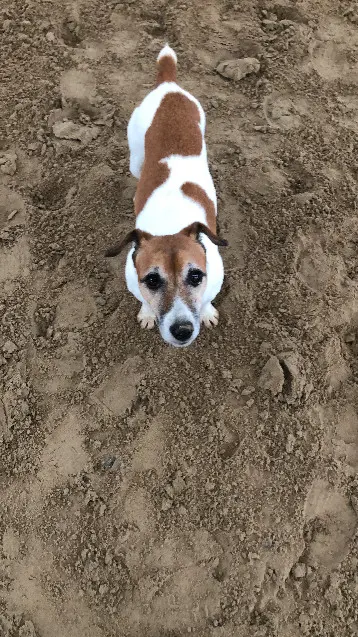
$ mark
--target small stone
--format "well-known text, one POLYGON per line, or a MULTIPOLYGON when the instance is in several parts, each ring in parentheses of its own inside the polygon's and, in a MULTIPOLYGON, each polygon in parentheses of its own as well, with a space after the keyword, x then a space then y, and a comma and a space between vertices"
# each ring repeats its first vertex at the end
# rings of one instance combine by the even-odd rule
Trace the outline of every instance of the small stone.
POLYGON ((36 634, 34 626, 32 622, 30 621, 25 621, 25 623, 20 627, 19 632, 19 637, 36 637, 36 634))
POLYGON ((174 490, 172 485, 171 484, 167 484, 165 487, 165 490, 169 498, 172 499, 174 498, 174 490))
POLYGON ((17 154, 13 152, 8 152, 3 154, 2 154, 0 158, 0 164, 4 165, 5 164, 9 164, 13 165, 16 170, 17 154))
POLYGON ((33 142, 29 144, 27 148, 28 148, 29 151, 35 152, 39 149, 41 145, 40 142, 36 141, 38 142, 33 142))
POLYGON ((351 344, 351 343, 355 342, 356 338, 356 336, 354 332, 351 332, 347 334, 344 339, 347 344, 351 344))
POLYGON ((263 341, 260 346, 259 350, 261 354, 266 355, 270 354, 272 347, 271 343, 266 341, 263 341))
POLYGON ((21 401, 20 406, 21 411, 23 416, 25 417, 29 415, 30 413, 30 409, 29 404, 25 401, 21 401))
POLYGON ((164 498, 162 502, 162 506, 161 507, 162 511, 167 511, 171 508, 173 503, 172 501, 165 498, 164 498))
POLYGON ((19 211, 18 210, 14 210, 8 215, 7 220, 10 221, 17 215, 19 211))
POLYGON ((259 387, 266 391, 270 391, 274 396, 279 394, 282 390, 285 380, 283 370, 280 364, 279 359, 275 356, 271 356, 263 368, 260 376, 258 382, 259 387))
POLYGON ((185 482, 181 475, 177 474, 172 483, 173 489, 175 494, 179 494, 183 492, 185 490, 186 486, 185 482))
POLYGON ((257 132, 267 133, 267 126, 265 125, 253 125, 253 130, 257 132))
POLYGON ((305 390, 307 384, 303 362, 300 355, 294 351, 287 351, 279 354, 279 360, 282 367, 283 368, 288 379, 286 394, 285 400, 289 403, 293 403, 296 399, 301 399, 305 390))
POLYGON ((264 19, 263 18, 262 23, 268 30, 272 30, 276 28, 277 28, 277 19, 275 20, 268 19, 264 19))
POLYGON ((116 460, 116 456, 112 455, 108 455, 103 458, 101 462, 101 467, 103 470, 107 470, 112 469, 113 466, 116 460))
POLYGON ((15 174, 16 170, 16 164, 9 162, 3 163, 0 167, 1 172, 6 175, 12 176, 15 174))
POLYGON ((215 484, 209 480, 207 480, 205 486, 205 490, 209 492, 213 491, 215 488, 215 484))
POLYGON ((230 384, 230 390, 234 392, 238 393, 241 388, 243 384, 243 383, 242 379, 238 378, 237 379, 233 379, 231 383, 230 384))
POLYGON ((358 517, 358 497, 354 495, 351 495, 351 503, 352 507, 358 517))
POLYGON ((248 396, 255 392, 255 387, 251 386, 250 386, 246 388, 241 392, 242 396, 248 396))
POLYGON ((17 347, 16 344, 9 340, 7 340, 4 345, 3 347, 3 351, 5 358, 8 354, 10 356, 15 352, 17 351, 17 347))
POLYGON ((121 459, 117 457, 114 462, 111 468, 110 469, 111 472, 117 472, 121 470, 122 462, 121 464, 121 459))
POLYGON ((111 565, 113 561, 113 557, 109 550, 108 552, 107 550, 105 557, 105 564, 107 565, 111 565))
POLYGON ((240 58, 242 59, 225 60, 219 63, 216 68, 217 72, 224 77, 235 81, 239 81, 247 75, 253 73, 257 73, 260 69, 260 62, 255 58, 240 58))
POLYGON ((57 122, 53 125, 52 129, 55 136, 60 139, 73 140, 81 142, 85 146, 98 137, 100 131, 99 127, 95 126, 88 126, 77 124, 73 122, 69 121, 65 121, 61 122, 57 122))
POLYGON ((129 186, 129 187, 123 189, 121 196, 123 199, 124 200, 133 201, 134 192, 133 191, 133 187, 129 186))
POLYGON ((295 436, 293 434, 289 434, 287 438, 286 447, 286 452, 288 453, 292 453, 296 440, 295 436))
POLYGON ((66 196, 66 204, 69 204, 75 196, 77 192, 77 186, 73 186, 69 188, 69 189, 66 196))
POLYGON ((302 563, 297 563, 293 569, 292 572, 294 578, 297 579, 301 579, 305 577, 306 573, 306 565, 302 563))
POLYGON ((282 19, 284 20, 280 20, 279 24, 280 26, 289 27, 294 27, 295 25, 295 24, 292 20, 286 19, 282 19))
POLYGON ((46 39, 49 41, 47 42, 51 42, 51 43, 55 41, 55 36, 53 32, 50 31, 46 33, 46 39))
POLYGON ((50 244, 49 243, 49 248, 53 251, 61 251, 61 248, 59 244, 55 242, 54 242, 50 244))

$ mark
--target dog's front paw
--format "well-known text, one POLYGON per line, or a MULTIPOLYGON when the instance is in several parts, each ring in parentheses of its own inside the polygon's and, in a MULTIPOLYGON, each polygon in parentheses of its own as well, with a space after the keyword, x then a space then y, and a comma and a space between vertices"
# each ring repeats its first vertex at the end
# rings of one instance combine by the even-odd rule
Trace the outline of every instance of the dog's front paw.
POLYGON ((148 306, 144 306, 144 304, 143 304, 137 316, 137 319, 143 329, 151 329, 154 327, 155 323, 155 316, 148 306))
POLYGON ((202 310, 200 318, 202 323, 207 327, 214 327, 218 325, 219 317, 219 312, 214 307, 211 303, 208 303, 202 310))

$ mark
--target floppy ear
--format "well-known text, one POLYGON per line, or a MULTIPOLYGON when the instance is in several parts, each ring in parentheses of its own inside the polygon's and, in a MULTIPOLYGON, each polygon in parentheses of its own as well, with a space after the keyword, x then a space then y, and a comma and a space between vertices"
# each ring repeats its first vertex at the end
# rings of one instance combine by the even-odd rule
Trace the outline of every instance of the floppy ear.
POLYGON ((228 245, 228 242, 224 239, 222 239, 215 234, 204 224, 200 222, 195 222, 182 230, 182 234, 183 233, 188 236, 194 236, 197 240, 201 232, 202 233, 205 234, 215 245, 224 247, 228 245))
POLYGON ((122 240, 118 242, 108 249, 107 249, 105 253, 105 257, 112 257, 117 256, 129 243, 133 243, 136 251, 140 245, 141 241, 145 240, 149 240, 152 236, 150 234, 137 229, 134 229, 125 236, 122 240))

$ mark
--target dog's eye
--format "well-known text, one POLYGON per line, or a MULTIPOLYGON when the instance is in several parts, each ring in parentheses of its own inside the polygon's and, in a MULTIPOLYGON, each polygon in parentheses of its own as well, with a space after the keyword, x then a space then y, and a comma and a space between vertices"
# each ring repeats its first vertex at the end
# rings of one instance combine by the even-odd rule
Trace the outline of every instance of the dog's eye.
POLYGON ((143 281, 145 284, 149 289, 154 291, 159 289, 162 285, 163 284, 163 280, 162 279, 158 273, 150 273, 145 277, 143 281))
POLYGON ((187 276, 187 283, 193 287, 195 287, 199 286, 202 281, 204 277, 204 273, 202 271, 198 270, 190 270, 187 276))

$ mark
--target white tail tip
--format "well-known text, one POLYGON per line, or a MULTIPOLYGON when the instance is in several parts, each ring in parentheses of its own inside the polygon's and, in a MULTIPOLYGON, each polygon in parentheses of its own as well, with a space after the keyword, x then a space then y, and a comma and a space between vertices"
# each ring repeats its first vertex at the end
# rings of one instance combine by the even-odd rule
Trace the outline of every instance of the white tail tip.
POLYGON ((162 48, 157 58, 157 62, 158 61, 162 58, 168 56, 173 58, 176 64, 177 64, 177 56, 174 50, 167 44, 162 48))

